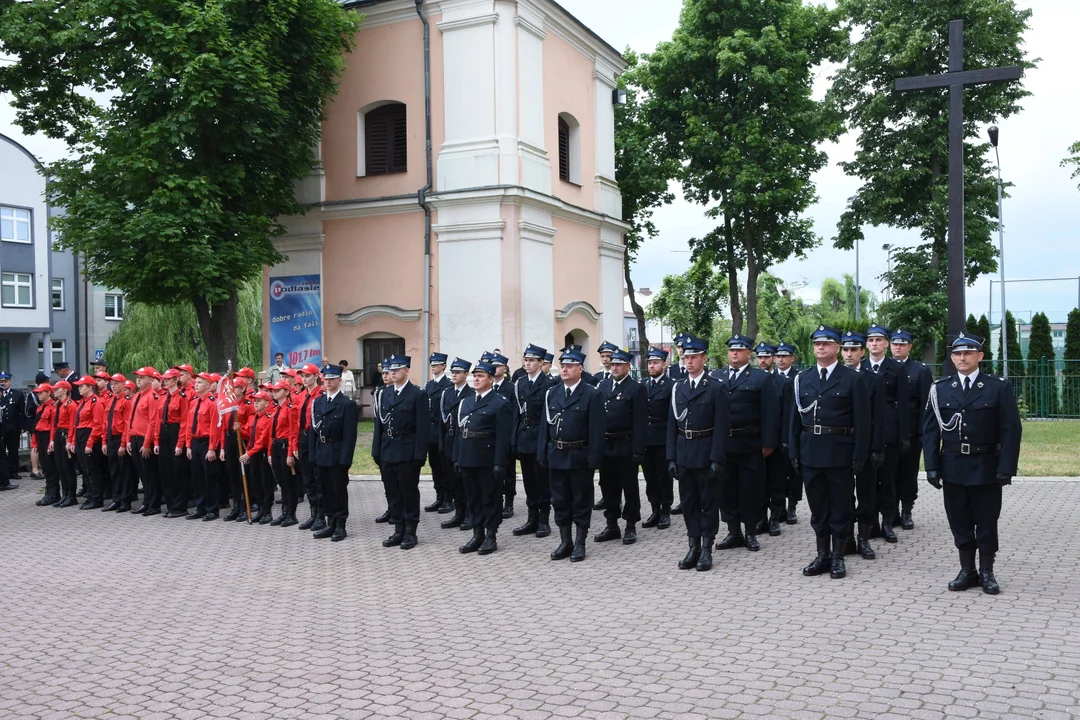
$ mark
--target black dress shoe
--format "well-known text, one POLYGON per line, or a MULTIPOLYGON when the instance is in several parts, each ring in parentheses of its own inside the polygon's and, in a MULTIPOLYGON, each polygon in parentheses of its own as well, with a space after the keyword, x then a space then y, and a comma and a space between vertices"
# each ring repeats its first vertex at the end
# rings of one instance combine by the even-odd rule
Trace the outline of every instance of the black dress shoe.
POLYGON ((593 509, 595 511, 601 511, 605 509, 605 505, 603 499, 601 499, 594 502, 593 509))
POLYGON ((622 533, 617 525, 607 525, 604 530, 597 534, 593 539, 596 542, 604 542, 621 538, 622 537, 622 533))
POLYGON ((644 522, 642 522, 641 527, 646 529, 651 528, 657 527, 659 523, 659 519, 660 515, 659 511, 654 510, 644 522))
POLYGON ((959 573, 953 581, 948 584, 949 591, 961 591, 980 586, 981 582, 980 574, 973 569, 961 569, 959 573))
POLYGON ((375 518, 375 523, 385 523, 389 521, 390 517, 389 508, 380 515, 375 518))
POLYGON ((543 538, 549 536, 551 533, 551 529, 549 524, 547 520, 543 519, 538 522, 537 529, 534 535, 538 538, 543 538))
POLYGON ((186 519, 191 520, 197 520, 201 519, 207 515, 206 511, 202 510, 197 510, 196 512, 186 515, 186 519))
POLYGON ((675 506, 671 509, 670 514, 675 515, 680 515, 682 514, 681 503, 680 504, 675 506))
POLYGON ((982 569, 979 573, 979 580, 983 590, 987 594, 995 595, 1000 593, 1000 587, 996 580, 992 570, 988 569, 982 569))
POLYGON ((695 566, 696 571, 701 572, 712 570, 713 560, 711 550, 711 542, 707 541, 702 542, 700 555, 695 566))
POLYGON ((33 473, 33 471, 30 475, 30 478, 37 480, 41 480, 45 478, 44 474, 39 472, 37 473, 33 473))
POLYGON ((521 536, 533 534, 537 531, 538 525, 538 514, 536 510, 529 510, 525 523, 513 529, 511 533, 515 536, 521 536))
POLYGON ((39 499, 36 503, 37 506, 44 506, 53 505, 59 502, 60 498, 56 496, 46 495, 39 499))
POLYGON ((912 519, 910 511, 905 511, 902 513, 900 525, 903 530, 910 530, 914 529, 914 523, 912 519))
POLYGON ((290 514, 283 519, 281 523, 281 527, 288 527, 300 524, 298 520, 294 514, 290 514))
POLYGON ((329 538, 333 535, 334 531, 334 523, 330 522, 323 529, 313 533, 312 537, 316 539, 324 539, 329 538))
POLYGON ((14 483, 10 483, 6 485, 0 486, 0 491, 8 491, 18 489, 19 485, 14 483))
MULTIPOLYGON (((331 536, 331 542, 339 542, 344 540, 347 536, 345 524, 345 520, 337 520, 334 524, 333 532, 331 536)), ((295 518, 292 518, 294 522, 295 525, 295 518)))
POLYGON ((333 523, 330 523, 320 515, 320 516, 316 518, 310 529, 311 531, 315 532, 319 532, 329 527, 333 530, 333 523))
POLYGON ((829 570, 831 564, 829 554, 820 550, 817 555, 810 565, 803 568, 802 573, 805 576, 817 576, 822 575, 825 571, 829 570))
POLYGON ((104 503, 101 501, 87 501, 80 506, 80 510, 87 510, 100 509, 104 507, 104 503))
POLYGON ((242 522, 246 523, 248 520, 248 516, 246 510, 241 510, 240 514, 236 518, 236 522, 242 522))
POLYGON ((876 554, 866 538, 860 535, 857 542, 857 552, 863 559, 872 560, 876 559, 876 554))
POLYGON ((577 529, 573 546, 570 556, 570 562, 580 562, 584 560, 586 556, 586 544, 587 528, 582 528, 580 525, 577 529))
POLYGON ((53 506, 59 508, 65 508, 79 505, 76 497, 68 496, 63 498, 57 503, 53 506))
POLYGON ((497 546, 496 537, 493 535, 487 535, 483 540, 483 542, 477 551, 477 555, 488 555, 498 550, 497 546))
POLYGON ((702 550, 702 542, 700 538, 689 538, 689 548, 687 553, 678 565, 679 569, 686 570, 695 568, 700 558, 702 550))
POLYGON ((635 544, 637 537, 634 523, 628 523, 622 537, 622 543, 626 545, 635 544))
POLYGON ((218 520, 220 516, 217 512, 208 512, 201 518, 205 522, 218 520))
POLYGON ((890 544, 894 544, 898 542, 898 537, 892 528, 887 523, 883 523, 880 529, 881 535, 884 540, 890 544))
POLYGON ((183 511, 169 511, 162 516, 167 519, 172 519, 182 517, 188 517, 187 513, 183 511))
MULTIPOLYGON (((398 528, 391 536, 382 541, 382 546, 387 548, 400 546, 404 537, 404 531, 402 528, 398 528)), ((332 534, 332 530, 327 535, 332 534)), ((319 533, 315 534, 319 536, 319 533)))
POLYGON ((418 544, 418 539, 415 533, 406 531, 400 543, 400 549, 405 550, 409 550, 415 548, 418 544))
POLYGON ((116 510, 116 514, 127 513, 131 511, 131 504, 126 502, 121 504, 121 506, 116 510))
POLYGON ((459 547, 459 552, 462 554, 469 554, 477 551, 485 541, 485 539, 482 531, 475 531, 472 537, 465 543, 459 547))
POLYGON ((273 521, 272 511, 268 509, 258 520, 259 525, 270 525, 273 521))
POLYGON ((508 519, 514 517, 514 500, 511 498, 507 498, 505 502, 504 506, 502 510, 502 519, 508 519))
POLYGON ((139 505, 137 508, 131 511, 131 514, 136 515, 143 515, 146 511, 148 509, 146 505, 139 505))
POLYGON ((84 487, 79 488, 79 489, 76 494, 76 497, 84 497, 88 495, 87 490, 84 485, 84 487))
POLYGON ((757 539, 756 535, 747 534, 745 537, 746 546, 748 550, 755 552, 760 551, 760 545, 757 539))
POLYGON ((280 515, 269 523, 271 526, 280 526, 285 518, 284 514, 279 514, 280 515))
POLYGON ((550 555, 550 560, 560 560, 569 557, 573 549, 572 534, 572 529, 568 526, 560 526, 559 529, 561 541, 555 550, 550 555))
POLYGON ((835 579, 840 579, 846 577, 846 568, 845 561, 842 554, 834 553, 831 564, 830 574, 830 578, 835 579))
POLYGON ((455 510, 453 503, 450 499, 444 499, 438 510, 438 514, 446 514, 453 513, 455 510))
POLYGON ((459 531, 470 531, 474 529, 475 525, 473 521, 468 518, 464 519, 459 527, 459 531))
POLYGON ((453 517, 440 523, 440 527, 444 529, 451 529, 460 526, 464 520, 464 516, 463 513, 456 513, 453 517))
POLYGON ((671 527, 671 519, 670 512, 663 508, 658 521, 657 528, 662 530, 667 529, 671 527))
POLYGON ((785 520, 786 524, 790 525, 794 525, 798 523, 798 518, 796 509, 796 505, 792 503, 793 504, 789 504, 785 520))
POLYGON ((716 544, 715 548, 721 550, 743 547, 746 545, 746 538, 740 534, 729 533, 718 543, 716 544))
POLYGON ((779 536, 782 534, 782 530, 780 527, 778 518, 772 518, 768 523, 768 534, 773 537, 779 536))
POLYGON ((442 496, 437 496, 434 502, 423 507, 424 512, 437 512, 442 505, 443 501, 442 496))
POLYGON ((232 522, 236 521, 240 514, 240 510, 237 508, 233 508, 231 512, 223 517, 222 520, 228 522, 232 522))
POLYGON ((144 517, 149 516, 158 515, 162 514, 160 508, 148 508, 143 514, 144 517))
POLYGON ((756 526, 752 534, 756 535, 765 534, 769 532, 769 524, 766 519, 762 519, 756 526))
POLYGON ((118 502, 114 501, 102 508, 102 512, 114 512, 122 505, 118 502))

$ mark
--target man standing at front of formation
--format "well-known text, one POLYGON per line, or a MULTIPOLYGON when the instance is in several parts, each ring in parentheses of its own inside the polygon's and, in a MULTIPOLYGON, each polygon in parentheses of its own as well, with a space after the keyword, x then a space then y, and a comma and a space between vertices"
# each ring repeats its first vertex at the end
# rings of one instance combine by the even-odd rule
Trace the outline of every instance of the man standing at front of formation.
POLYGON ((892 528, 892 520, 898 513, 896 481, 901 456, 910 449, 909 415, 907 411, 908 391, 907 376, 902 365, 886 355, 889 344, 889 331, 878 325, 873 325, 867 330, 866 341, 868 356, 863 363, 863 370, 869 370, 882 377, 885 389, 884 461, 877 473, 877 505, 880 516, 880 534, 889 543, 895 543, 899 540, 892 528))
POLYGON ((922 454, 923 413, 926 407, 933 379, 930 369, 923 363, 910 358, 913 336, 903 329, 897 329, 890 335, 891 351, 894 358, 904 369, 908 390, 907 409, 911 443, 907 451, 900 455, 896 482, 897 494, 901 508, 900 517, 894 517, 891 523, 893 527, 899 525, 905 530, 915 529, 912 514, 913 506, 918 494, 918 476, 922 454))
POLYGON ((604 449, 605 415, 603 399, 598 391, 583 380, 584 355, 580 351, 567 349, 560 355, 560 374, 562 383, 549 387, 545 396, 544 414, 538 442, 538 466, 548 468, 555 519, 560 531, 560 543, 551 556, 552 561, 570 557, 571 562, 583 561, 594 499, 593 475, 601 465, 604 449), (572 540, 572 523, 577 528, 572 540))
POLYGON ((637 381, 629 377, 631 357, 625 350, 615 349, 610 358, 610 377, 600 382, 598 389, 604 399, 606 414, 605 449, 600 472, 600 484, 606 522, 606 528, 594 537, 594 541, 601 542, 621 538, 624 545, 636 543, 636 525, 640 520, 640 495, 637 470, 644 458, 647 422, 647 400, 644 387, 637 381), (620 532, 618 521, 620 517, 626 521, 625 533, 620 532))
MULTIPOLYGON (((334 543, 345 539, 348 514, 348 473, 352 463, 357 437, 358 417, 356 403, 341 392, 340 387, 343 369, 339 366, 324 366, 322 373, 326 389, 325 393, 317 396, 313 403, 311 429, 309 433, 309 457, 318 467, 318 475, 327 519, 325 529, 313 533, 314 538, 330 537, 334 543)), ((413 386, 419 395, 420 390, 413 386)))
POLYGON ((425 394, 408 379, 411 360, 408 356, 393 355, 384 362, 384 368, 389 370, 392 383, 381 393, 372 445, 372 456, 383 472, 390 515, 389 521, 394 524, 395 532, 382 543, 385 548, 398 546, 406 550, 414 548, 418 542, 416 531, 420 517, 419 475, 424 463, 428 448, 429 422, 429 411, 425 394))
POLYGON ((709 341, 685 335, 682 346, 686 377, 678 382, 672 392, 667 434, 667 455, 669 475, 678 479, 681 504, 689 541, 689 550, 678 566, 682 569, 712 570, 712 546, 719 527, 720 488, 730 431, 730 412, 728 395, 719 383, 707 377, 704 370, 709 341))
POLYGON ((540 369, 546 354, 546 349, 530 344, 525 349, 522 360, 524 373, 514 384, 514 402, 517 406, 515 437, 517 455, 520 461, 528 513, 526 522, 512 531, 515 536, 534 534, 538 537, 547 537, 550 533, 551 495, 547 469, 538 467, 540 426, 543 422, 544 405, 547 389, 555 384, 554 380, 540 369))
POLYGON ((727 441, 725 465, 720 487, 721 491, 720 504, 722 518, 727 525, 728 535, 715 547, 720 550, 742 547, 755 552, 761 549, 755 533, 762 520, 762 505, 765 494, 765 459, 779 447, 779 400, 774 383, 766 372, 749 366, 753 338, 735 335, 728 339, 728 367, 714 371, 712 376, 728 394, 730 418, 730 436, 727 441))
POLYGON ((846 577, 844 546, 853 521, 854 476, 862 470, 868 458, 871 435, 870 399, 858 379, 858 373, 838 363, 840 333, 833 328, 821 325, 811 334, 816 364, 796 375, 794 390, 795 411, 791 416, 789 430, 789 451, 792 465, 801 471, 811 512, 811 525, 816 535, 817 556, 802 572, 807 576, 816 576, 828 571, 833 579, 846 577))
POLYGON ((1002 500, 1002 487, 1011 483, 1017 469, 1023 427, 1010 381, 979 372, 979 364, 983 358, 983 338, 960 333, 951 345, 951 359, 957 373, 938 380, 931 388, 923 426, 924 458, 928 482, 939 490, 943 488, 945 509, 960 557, 961 570, 948 590, 961 591, 980 585, 986 594, 998 594, 1000 589, 993 572, 995 556, 998 550, 998 523, 1002 500), (976 548, 979 552, 979 571, 974 570, 976 548))
MULTIPOLYGON (((442 454, 439 448, 439 433, 433 432, 428 434, 428 448, 427 457, 431 471, 433 484, 436 495, 434 502, 424 507, 424 512, 434 512, 447 513, 452 511, 452 504, 446 492, 448 467, 444 467, 442 454)), ((432 352, 429 358, 431 377, 425 386, 424 391, 428 405, 430 427, 435 428, 439 427, 441 421, 440 412, 440 404, 443 392, 452 385, 451 380, 445 375, 447 355, 439 352, 432 352)))
POLYGON ((666 453, 667 431, 671 394, 674 383, 666 374, 667 351, 654 347, 648 351, 648 369, 649 379, 645 381, 647 401, 646 449, 642 468, 646 484, 646 495, 651 507, 651 514, 642 524, 642 528, 668 529, 671 524, 671 510, 673 502, 673 479, 667 469, 666 453))

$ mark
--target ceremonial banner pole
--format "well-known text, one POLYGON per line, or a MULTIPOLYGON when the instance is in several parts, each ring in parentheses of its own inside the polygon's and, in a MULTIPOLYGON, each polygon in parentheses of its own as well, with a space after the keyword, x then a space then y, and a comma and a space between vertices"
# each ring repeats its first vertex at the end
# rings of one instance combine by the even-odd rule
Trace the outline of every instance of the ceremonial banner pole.
MULTIPOLYGON (((244 496, 247 519, 247 524, 251 525, 251 504, 245 465, 241 461, 240 465, 242 480, 242 485, 244 496)), ((235 430, 239 456, 245 454, 241 433, 238 429, 235 430)), ((228 376, 230 383, 228 392, 232 393, 232 381, 234 377, 231 359, 228 359, 228 376)))

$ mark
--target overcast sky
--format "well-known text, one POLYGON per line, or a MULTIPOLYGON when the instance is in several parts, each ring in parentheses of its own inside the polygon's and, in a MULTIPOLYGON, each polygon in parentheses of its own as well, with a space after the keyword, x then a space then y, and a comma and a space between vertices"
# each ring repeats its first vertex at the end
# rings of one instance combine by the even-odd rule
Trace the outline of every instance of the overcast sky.
MULTIPOLYGON (((1026 41, 1029 56, 1041 58, 1038 68, 1027 73, 1023 81, 1032 95, 1024 101, 1024 111, 1001 123, 1001 160, 1005 180, 1016 184, 1004 207, 1006 273, 1007 279, 1074 278, 1067 283, 1008 283, 1008 308, 1022 318, 1042 309, 1058 322, 1080 301, 1080 191, 1067 170, 1058 166, 1069 145, 1080 140, 1080 82, 1076 78, 1080 59, 1074 34, 1080 23, 1080 0, 1028 0, 1033 13, 1026 41)), ((837 220, 859 183, 843 174, 837 163, 854 155, 854 138, 846 135, 839 143, 826 146, 831 163, 815 177, 821 201, 808 211, 824 243, 803 261, 788 261, 771 270, 790 284, 805 285, 800 294, 814 301, 822 279, 855 272, 855 253, 831 248, 837 220)), ((670 36, 679 22, 679 0, 559 0, 566 9, 620 50, 628 46, 645 53, 670 36)), ((680 200, 656 212, 660 236, 644 244, 634 271, 636 286, 658 288, 664 275, 685 271, 689 262, 687 239, 702 236, 714 227, 714 222, 704 217, 701 207, 680 200)), ((862 286, 878 291, 878 276, 886 270, 887 259, 883 244, 917 244, 917 234, 885 228, 868 228, 860 253, 862 286)), ((5 99, 0 105, 0 132, 13 136, 44 161, 57 160, 64 151, 64 145, 39 137, 24 137, 12 123, 14 114, 5 99)), ((982 277, 968 293, 968 309, 977 315, 989 310, 989 281, 982 277)), ((999 307, 995 288, 994 321, 999 307)), ((824 72, 819 90, 825 88, 824 72)))

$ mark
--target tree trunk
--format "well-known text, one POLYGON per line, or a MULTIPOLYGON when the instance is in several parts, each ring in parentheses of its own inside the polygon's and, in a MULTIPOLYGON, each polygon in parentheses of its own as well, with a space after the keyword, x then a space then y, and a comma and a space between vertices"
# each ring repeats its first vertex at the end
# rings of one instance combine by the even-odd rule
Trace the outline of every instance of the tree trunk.
POLYGON ((646 334, 646 323, 643 309, 636 299, 635 288, 631 277, 630 266, 631 259, 629 253, 624 250, 624 276, 629 300, 637 321, 639 344, 639 365, 643 378, 647 372, 647 356, 649 343, 646 334))
POLYGON ((751 338, 755 338, 758 330, 757 311, 757 282, 760 271, 763 246, 755 236, 756 231, 749 229, 749 223, 744 234, 746 239, 747 267, 748 274, 747 281, 746 306, 746 335, 751 338))
POLYGON ((735 260, 735 244, 730 216, 725 210, 724 217, 724 231, 727 253, 727 273, 733 334, 742 334, 743 316, 737 276, 737 270, 735 260))
POLYGON ((224 372, 227 368, 228 361, 232 360, 235 368, 238 358, 238 316, 237 312, 238 294, 234 290, 225 301, 212 305, 207 302, 205 298, 199 297, 192 299, 199 323, 200 333, 207 350, 208 370, 224 372))

